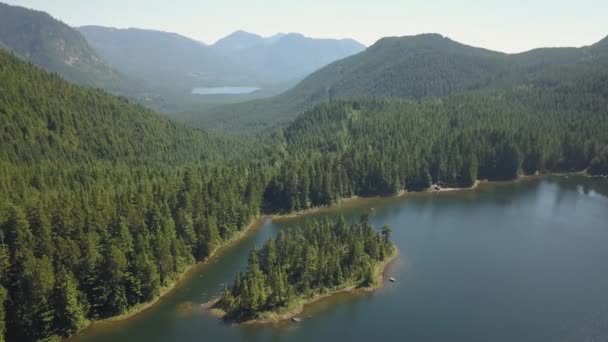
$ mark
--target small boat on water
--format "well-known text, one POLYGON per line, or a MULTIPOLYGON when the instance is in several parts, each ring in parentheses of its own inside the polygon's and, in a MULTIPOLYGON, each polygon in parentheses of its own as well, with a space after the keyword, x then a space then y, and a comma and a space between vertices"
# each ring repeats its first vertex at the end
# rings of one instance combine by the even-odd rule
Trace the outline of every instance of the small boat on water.
POLYGON ((391 282, 396 282, 396 279, 394 277, 390 277, 389 280, 391 282))
POLYGON ((292 320, 294 323, 299 323, 303 320, 301 318, 297 317, 293 317, 292 320))

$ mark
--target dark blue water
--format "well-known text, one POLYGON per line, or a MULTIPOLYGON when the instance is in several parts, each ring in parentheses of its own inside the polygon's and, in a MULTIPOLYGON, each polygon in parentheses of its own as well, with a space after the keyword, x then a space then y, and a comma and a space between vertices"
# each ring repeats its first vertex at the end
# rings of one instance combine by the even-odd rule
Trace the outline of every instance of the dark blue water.
POLYGON ((393 341, 451 341, 474 342, 503 341, 507 342, 544 341, 608 341, 608 181, 576 177, 552 177, 507 184, 487 184, 474 191, 436 194, 417 194, 399 199, 375 199, 346 204, 334 210, 295 219, 265 224, 253 234, 197 272, 153 309, 126 321, 96 325, 74 340, 83 341, 393 341), (200 305, 219 292, 225 281, 230 281, 237 270, 244 268, 249 250, 283 229, 302 224, 314 217, 343 215, 350 221, 371 208, 375 209, 370 217, 375 225, 392 224, 393 239, 401 251, 399 259, 388 269, 386 276, 397 277, 397 283, 386 283, 382 289, 367 295, 339 295, 306 308, 301 324, 284 323, 272 326, 227 326, 200 310, 200 305))

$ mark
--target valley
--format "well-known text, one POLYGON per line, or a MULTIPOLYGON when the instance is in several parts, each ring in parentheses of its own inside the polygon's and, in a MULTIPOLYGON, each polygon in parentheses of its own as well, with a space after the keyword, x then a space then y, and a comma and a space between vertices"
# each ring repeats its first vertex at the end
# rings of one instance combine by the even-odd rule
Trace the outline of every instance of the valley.
POLYGON ((298 33, 254 34, 244 30, 220 32, 213 44, 162 29, 114 27, 110 22, 68 24, 44 12, 0 2, 0 342, 62 340, 79 341, 302 340, 368 340, 372 338, 425 341, 581 341, 608 336, 606 303, 602 294, 608 283, 602 264, 605 259, 608 158, 608 37, 579 47, 557 47, 507 53, 471 46, 437 33, 379 37, 368 46, 349 38, 314 38, 298 33))

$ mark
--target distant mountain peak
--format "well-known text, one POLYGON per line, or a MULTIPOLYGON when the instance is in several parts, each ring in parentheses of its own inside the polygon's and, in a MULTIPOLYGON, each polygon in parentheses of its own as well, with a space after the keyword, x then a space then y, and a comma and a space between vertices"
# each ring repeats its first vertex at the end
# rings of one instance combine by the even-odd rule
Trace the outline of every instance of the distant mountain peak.
POLYGON ((607 36, 601 40, 594 45, 607 46, 608 46, 608 36, 607 36))
POLYGON ((153 30, 132 28, 115 30, 101 27, 79 27, 80 31, 94 48, 107 60, 121 72, 159 88, 183 91, 189 91, 194 87, 230 84, 257 84, 258 79, 257 75, 246 68, 223 57, 211 48, 196 40, 174 33, 153 30))
POLYGON ((293 32, 276 34, 268 37, 264 37, 243 31, 237 31, 215 42, 211 47, 222 55, 257 72, 270 82, 286 82, 301 78, 330 63, 345 57, 355 54, 364 50, 365 46, 353 40, 335 39, 320 39, 307 37, 300 33, 293 32))
POLYGON ((289 32, 291 33, 284 34, 283 37, 292 37, 303 38, 307 38, 306 36, 300 33, 294 32, 289 32))
POLYGON ((264 38, 256 34, 252 33, 242 30, 238 30, 220 39, 211 46, 221 51, 230 51, 246 49, 252 46, 264 43, 264 38))
POLYGON ((257 38, 261 38, 261 36, 254 33, 249 32, 241 29, 238 30, 233 32, 224 38, 226 38, 233 37, 231 38, 238 37, 244 37, 257 38))
POLYGON ((447 41, 451 41, 450 39, 440 34, 436 33, 423 33, 423 34, 399 36, 384 37, 377 41, 374 45, 387 43, 388 42, 406 42, 411 41, 409 42, 432 41, 441 41, 445 40, 447 41))

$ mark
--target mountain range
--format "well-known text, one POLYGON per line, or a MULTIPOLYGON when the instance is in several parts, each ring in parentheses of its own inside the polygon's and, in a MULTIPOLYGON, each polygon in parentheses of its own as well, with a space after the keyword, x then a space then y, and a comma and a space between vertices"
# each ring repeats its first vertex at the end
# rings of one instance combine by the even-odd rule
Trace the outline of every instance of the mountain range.
MULTIPOLYGON (((307 38, 299 34, 278 34, 268 38, 241 31, 236 32, 210 45, 173 33, 133 28, 121 29, 96 26, 85 26, 73 28, 43 12, 0 3, 0 48, 10 50, 18 56, 78 84, 103 89, 113 93, 127 96, 142 103, 160 109, 197 107, 203 97, 189 95, 192 89, 198 87, 241 86, 255 86, 263 89, 257 94, 241 97, 247 99, 278 94, 311 72, 331 62, 362 50, 364 46, 351 40, 336 40, 307 38)), ((226 101, 238 101, 236 96, 226 101)))
POLYGON ((84 26, 77 28, 96 51, 112 65, 122 72, 152 84, 168 86, 173 89, 191 89, 195 87, 234 86, 264 86, 296 80, 336 60, 346 57, 364 50, 365 46, 352 40, 314 39, 296 33, 279 34, 266 38, 243 31, 237 31, 221 39, 211 46, 177 34, 151 30, 110 28, 97 26, 84 26))
POLYGON ((351 39, 318 39, 310 38, 298 33, 279 34, 266 38, 243 31, 237 31, 220 40, 211 46, 215 50, 236 62, 247 66, 267 79, 277 82, 283 82, 303 77, 320 68, 332 62, 363 51, 367 47, 351 39))
POLYGON ((151 30, 145 30, 132 28, 126 29, 119 29, 96 26, 84 26, 77 29, 98 53, 114 67, 124 73, 156 87, 174 91, 188 92, 196 87, 256 84, 260 81, 259 77, 252 71, 235 63, 230 62, 207 46, 197 41, 177 34, 151 30))
POLYGON ((261 129, 289 122, 304 110, 317 104, 343 98, 372 97, 391 97, 413 100, 446 96, 451 94, 500 88, 511 88, 535 82, 548 81, 553 75, 561 73, 568 68, 606 60, 608 39, 603 40, 591 46, 579 48, 543 48, 517 54, 508 54, 465 45, 437 34, 421 34, 423 35, 383 38, 363 52, 334 62, 308 76, 293 88, 275 97, 221 106, 203 113, 194 121, 195 125, 214 128, 257 127, 261 129))
MULTIPOLYGON (((176 123, 126 97, 109 94, 107 90, 124 94, 120 89, 142 89, 131 78, 150 86, 186 93, 201 81, 216 86, 229 79, 251 82, 270 78, 272 73, 245 62, 253 52, 307 40, 292 33, 265 38, 241 32, 210 46, 174 34, 133 29, 80 28, 101 42, 89 43, 82 34, 46 14, 0 4, 0 222, 0 341, 59 341, 76 334, 97 320, 134 314, 150 306, 197 263, 207 260, 222 246, 254 229, 256 220, 272 215, 294 213, 333 205, 347 198, 389 196, 407 192, 432 190, 433 184, 449 187, 472 187, 480 180, 514 180, 525 174, 581 172, 597 176, 608 176, 608 37, 588 47, 540 49, 518 54, 507 54, 465 45, 436 34, 384 38, 366 50, 320 68, 291 89, 273 98, 220 107, 202 114, 194 124, 208 128, 229 128, 229 132, 213 132, 176 123)), ((326 229, 315 224, 296 229, 295 240, 280 233, 276 241, 264 243, 265 254, 253 248, 248 257, 248 275, 240 275, 221 302, 239 304, 233 312, 249 314, 261 308, 279 309, 309 297, 311 286, 338 288, 375 278, 368 253, 383 254, 372 242, 382 239, 369 225, 359 230, 369 241, 346 244, 340 253, 329 257, 299 243, 303 237, 326 229), (342 259, 354 259, 359 269, 355 278, 344 277, 342 259), (290 261, 289 268, 301 275, 295 284, 275 262, 279 259, 290 261), (271 253, 278 246, 287 246, 293 253, 271 253)), ((595 198, 591 189, 572 183, 564 191, 582 191, 595 198)), ((313 59, 315 42, 307 42, 300 52, 313 59)), ((337 235, 345 233, 343 219, 335 226, 337 235)), ((215 278, 209 285, 221 291, 215 278)), ((110 330, 107 340, 117 336, 110 330)), ((387 225, 383 235, 391 235, 387 225)))

